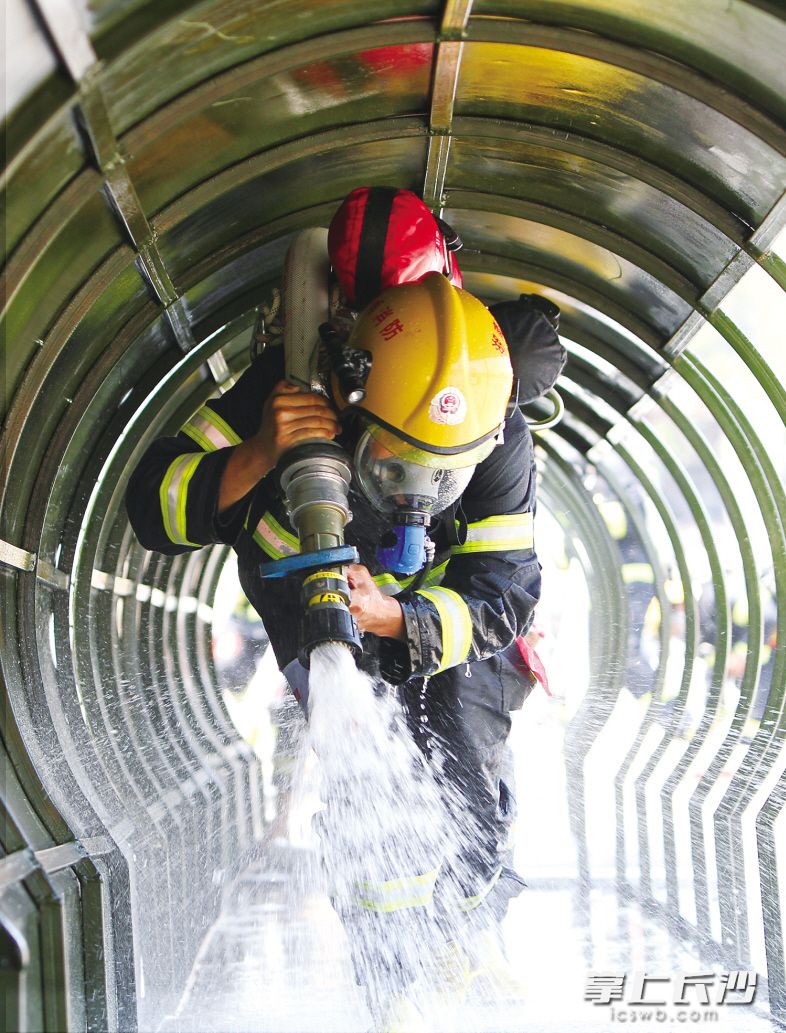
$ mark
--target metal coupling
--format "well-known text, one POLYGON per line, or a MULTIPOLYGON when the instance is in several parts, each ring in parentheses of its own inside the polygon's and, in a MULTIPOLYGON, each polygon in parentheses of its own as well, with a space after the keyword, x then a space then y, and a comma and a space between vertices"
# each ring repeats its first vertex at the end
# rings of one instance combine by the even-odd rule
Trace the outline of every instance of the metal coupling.
POLYGON ((351 462, 346 452, 332 441, 320 441, 297 446, 286 453, 279 466, 279 480, 285 497, 289 517, 299 536, 302 552, 313 552, 343 544, 344 528, 351 518, 348 496, 352 473, 351 462))

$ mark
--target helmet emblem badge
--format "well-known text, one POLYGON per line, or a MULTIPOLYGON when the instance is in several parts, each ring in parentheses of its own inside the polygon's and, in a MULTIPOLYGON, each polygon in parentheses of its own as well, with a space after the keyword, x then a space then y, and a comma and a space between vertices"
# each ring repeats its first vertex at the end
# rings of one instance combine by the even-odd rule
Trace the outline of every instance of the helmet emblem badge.
POLYGON ((464 395, 458 388, 450 386, 443 389, 432 399, 429 409, 429 416, 432 422, 445 425, 456 425, 461 423, 465 420, 467 413, 467 404, 464 395))

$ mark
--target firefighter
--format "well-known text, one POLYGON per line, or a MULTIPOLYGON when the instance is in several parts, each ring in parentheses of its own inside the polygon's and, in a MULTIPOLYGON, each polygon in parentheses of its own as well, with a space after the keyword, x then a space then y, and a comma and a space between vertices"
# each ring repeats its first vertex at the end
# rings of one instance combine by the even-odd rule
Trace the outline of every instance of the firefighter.
MULTIPOLYGON (((509 405, 513 378, 507 346, 498 325, 483 304, 436 272, 417 283, 389 288, 361 313, 348 344, 372 356, 363 400, 350 405, 334 378, 332 399, 304 392, 284 380, 281 348, 266 349, 227 393, 208 402, 172 437, 157 439, 132 472, 126 496, 128 514, 140 542, 147 548, 174 555, 221 541, 236 549, 242 587, 263 621, 280 666, 305 690, 303 672, 295 675, 299 598, 284 579, 263 581, 258 574, 260 562, 294 554, 299 547, 276 486, 275 466, 293 445, 316 438, 333 438, 355 458, 346 541, 358 547, 361 563, 350 566, 351 611, 363 636, 364 654, 396 689, 415 725, 426 716, 430 737, 445 749, 444 790, 452 808, 459 804, 477 833, 461 861, 462 911, 499 920, 524 883, 505 862, 514 807, 511 788, 501 776, 512 711, 521 706, 531 688, 515 641, 528 630, 540 591, 540 570, 534 548, 535 472, 531 434, 518 407, 509 405), (413 551, 420 555, 414 574, 410 573, 413 551)), ((382 886, 376 898, 381 912, 395 908, 382 886)))

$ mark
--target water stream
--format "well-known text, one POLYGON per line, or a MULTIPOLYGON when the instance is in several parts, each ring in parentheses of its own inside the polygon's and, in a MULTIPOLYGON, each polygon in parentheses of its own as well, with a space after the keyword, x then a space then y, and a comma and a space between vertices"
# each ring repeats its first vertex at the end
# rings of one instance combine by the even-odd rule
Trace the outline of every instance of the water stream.
POLYGON ((439 786, 440 762, 437 752, 427 762, 417 746, 399 702, 357 669, 347 649, 330 644, 313 651, 310 710, 307 743, 319 759, 319 795, 325 807, 315 817, 328 891, 345 929, 355 972, 372 1014, 378 1019, 404 991, 423 1010, 429 1010, 442 967, 459 933, 448 915, 432 906, 433 889, 444 857, 455 854, 462 832, 448 812, 439 786))

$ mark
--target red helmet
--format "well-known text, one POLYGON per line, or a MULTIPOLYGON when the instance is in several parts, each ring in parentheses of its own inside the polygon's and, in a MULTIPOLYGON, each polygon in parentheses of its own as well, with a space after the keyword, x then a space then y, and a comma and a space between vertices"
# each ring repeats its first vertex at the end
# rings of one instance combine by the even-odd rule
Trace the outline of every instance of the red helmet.
POLYGON ((348 194, 331 221, 328 237, 328 247, 331 263, 342 291, 351 305, 358 310, 364 308, 384 289, 404 283, 416 282, 430 272, 444 273, 455 287, 462 287, 462 277, 452 251, 461 246, 457 236, 447 225, 436 219, 421 199, 409 190, 386 187, 360 187, 348 194))

